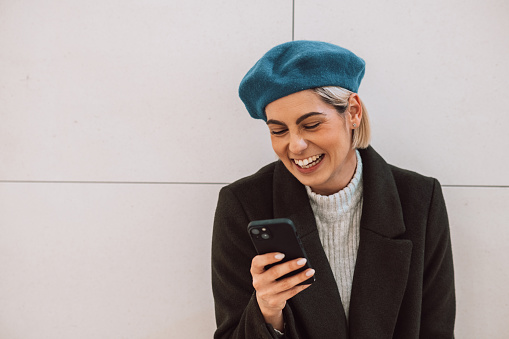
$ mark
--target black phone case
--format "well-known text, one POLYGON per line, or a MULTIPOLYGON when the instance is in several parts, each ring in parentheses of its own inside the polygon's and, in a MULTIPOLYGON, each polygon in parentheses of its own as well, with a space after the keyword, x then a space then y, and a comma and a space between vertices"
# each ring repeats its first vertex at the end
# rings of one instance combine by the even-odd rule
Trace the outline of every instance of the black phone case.
MULTIPOLYGON (((256 249, 258 254, 262 254, 274 252, 279 252, 285 254, 284 259, 275 264, 265 266, 266 270, 267 269, 277 264, 298 258, 306 258, 307 262, 304 266, 281 277, 278 280, 294 275, 312 267, 296 231, 294 224, 290 219, 281 218, 279 219, 271 219, 255 221, 250 222, 248 226, 248 232, 256 249)), ((300 285, 312 284, 315 280, 314 276, 299 284, 300 285)))

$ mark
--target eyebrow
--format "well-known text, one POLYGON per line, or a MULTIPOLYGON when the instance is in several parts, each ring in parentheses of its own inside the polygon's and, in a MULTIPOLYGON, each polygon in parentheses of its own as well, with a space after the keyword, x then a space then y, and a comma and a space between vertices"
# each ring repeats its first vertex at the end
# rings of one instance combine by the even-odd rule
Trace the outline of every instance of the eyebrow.
MULTIPOLYGON (((312 116, 319 115, 323 115, 323 113, 319 112, 310 112, 300 116, 296 121, 297 126, 299 124, 304 120, 312 116)), ((266 122, 267 125, 272 124, 280 125, 282 126, 286 126, 286 124, 280 121, 272 119, 271 119, 266 122)))

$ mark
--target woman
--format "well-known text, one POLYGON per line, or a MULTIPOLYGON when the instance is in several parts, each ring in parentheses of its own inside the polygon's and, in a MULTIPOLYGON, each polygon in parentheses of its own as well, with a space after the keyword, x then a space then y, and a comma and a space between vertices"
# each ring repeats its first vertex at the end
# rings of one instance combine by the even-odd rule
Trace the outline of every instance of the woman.
POLYGON ((273 148, 280 159, 249 176, 221 189, 215 218, 212 247, 212 278, 217 324, 215 338, 452 338, 455 318, 455 297, 452 258, 447 213, 438 180, 389 165, 369 146, 370 130, 367 112, 357 93, 364 71, 365 62, 348 50, 328 43, 313 41, 295 41, 276 46, 264 55, 242 80, 239 91, 240 96, 252 117, 265 120, 269 129, 273 148), (281 253, 257 254, 245 229, 250 221, 272 218, 288 218, 293 221, 313 268, 281 280, 276 279, 302 266, 305 260, 299 259, 277 264, 285 255, 281 253), (316 280, 312 285, 298 285, 314 275, 316 280), (266 271, 265 265, 277 263, 266 271))

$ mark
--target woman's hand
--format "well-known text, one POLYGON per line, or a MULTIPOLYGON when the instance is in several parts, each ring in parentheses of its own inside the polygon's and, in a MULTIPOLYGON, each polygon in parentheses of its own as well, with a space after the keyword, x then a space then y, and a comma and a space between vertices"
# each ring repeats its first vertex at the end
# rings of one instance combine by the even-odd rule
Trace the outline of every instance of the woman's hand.
POLYGON ((269 253, 256 256, 252 259, 251 272, 253 280, 253 285, 256 291, 256 296, 258 304, 266 322, 270 324, 276 329, 283 331, 283 316, 282 311, 286 304, 286 301, 311 285, 297 285, 310 278, 316 272, 312 269, 308 269, 293 276, 277 281, 275 280, 284 275, 302 267, 306 263, 306 259, 302 258, 275 265, 266 271, 265 266, 281 261, 285 256, 281 253, 269 253))

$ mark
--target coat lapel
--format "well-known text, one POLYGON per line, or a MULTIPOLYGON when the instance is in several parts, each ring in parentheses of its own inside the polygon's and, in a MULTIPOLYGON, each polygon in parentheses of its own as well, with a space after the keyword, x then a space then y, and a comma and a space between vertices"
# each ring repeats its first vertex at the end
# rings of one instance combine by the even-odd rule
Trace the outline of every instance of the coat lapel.
POLYGON ((299 321, 306 322, 305 327, 313 338, 347 338, 348 329, 344 312, 335 280, 324 251, 319 237, 314 217, 305 188, 294 176, 289 173, 282 163, 278 161, 274 174, 274 218, 290 218, 294 223, 311 265, 316 271, 315 275, 316 281, 307 289, 289 300, 292 311, 299 321))
POLYGON ((412 250, 412 241, 396 238, 405 232, 405 228, 401 206, 397 189, 390 167, 373 149, 360 150, 363 163, 363 209, 360 232, 360 241, 353 281, 348 326, 335 280, 319 238, 313 213, 304 187, 294 176, 289 173, 281 162, 277 163, 274 174, 274 218, 285 217, 293 220, 311 263, 316 270, 316 280, 313 285, 289 301, 294 314, 305 323, 313 338, 337 338, 360 337, 391 338, 395 327, 401 302, 406 288, 412 250))
POLYGON ((406 287, 409 270, 412 248, 411 240, 393 239, 405 233, 405 228, 399 195, 389 166, 371 147, 360 152, 363 162, 363 210, 361 220, 360 241, 353 281, 349 319, 350 336, 366 338, 374 337, 379 338, 391 338, 395 327, 400 306, 406 287))

